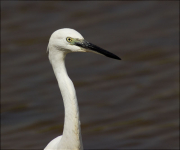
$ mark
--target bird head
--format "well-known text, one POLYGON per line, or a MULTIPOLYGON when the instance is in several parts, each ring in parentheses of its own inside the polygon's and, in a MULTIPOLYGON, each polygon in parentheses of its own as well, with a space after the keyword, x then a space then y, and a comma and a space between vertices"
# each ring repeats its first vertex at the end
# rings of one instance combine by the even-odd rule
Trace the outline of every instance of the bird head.
POLYGON ((80 33, 73 29, 65 28, 55 31, 51 36, 49 42, 48 48, 51 49, 51 48, 54 49, 54 48, 60 51, 62 51, 66 53, 73 52, 91 52, 104 55, 108 57, 116 59, 121 60, 120 58, 112 53, 109 52, 87 41, 86 41, 80 33))

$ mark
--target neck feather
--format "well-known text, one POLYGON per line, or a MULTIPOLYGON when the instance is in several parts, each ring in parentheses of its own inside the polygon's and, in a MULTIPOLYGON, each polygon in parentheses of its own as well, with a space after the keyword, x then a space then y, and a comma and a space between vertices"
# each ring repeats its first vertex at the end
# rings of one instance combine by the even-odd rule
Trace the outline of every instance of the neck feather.
POLYGON ((72 149, 79 150, 83 149, 81 135, 80 123, 79 118, 79 112, 78 103, 77 101, 75 89, 73 83, 69 77, 67 73, 64 60, 66 55, 67 54, 63 52, 58 50, 50 50, 49 53, 49 58, 51 63, 61 92, 63 99, 65 111, 65 117, 63 133, 62 138, 59 144, 58 145, 60 149, 72 149))

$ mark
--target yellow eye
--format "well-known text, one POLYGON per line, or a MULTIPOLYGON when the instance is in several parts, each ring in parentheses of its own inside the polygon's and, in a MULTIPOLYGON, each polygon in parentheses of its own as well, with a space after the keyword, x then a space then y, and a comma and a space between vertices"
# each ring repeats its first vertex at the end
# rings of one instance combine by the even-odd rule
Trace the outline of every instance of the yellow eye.
POLYGON ((66 38, 67 42, 72 42, 72 38, 70 37, 68 37, 66 38))

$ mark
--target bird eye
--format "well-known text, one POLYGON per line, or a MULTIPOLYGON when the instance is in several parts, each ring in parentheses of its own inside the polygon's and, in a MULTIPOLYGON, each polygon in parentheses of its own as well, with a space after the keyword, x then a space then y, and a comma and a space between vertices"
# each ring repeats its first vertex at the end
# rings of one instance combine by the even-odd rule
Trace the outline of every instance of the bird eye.
POLYGON ((66 38, 67 42, 72 42, 72 38, 70 37, 68 37, 66 38))

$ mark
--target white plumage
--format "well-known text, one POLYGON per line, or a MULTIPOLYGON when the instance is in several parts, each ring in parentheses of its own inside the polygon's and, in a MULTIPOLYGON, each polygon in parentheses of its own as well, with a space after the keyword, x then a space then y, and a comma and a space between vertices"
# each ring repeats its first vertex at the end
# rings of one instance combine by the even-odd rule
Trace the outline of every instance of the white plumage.
POLYGON ((54 71, 63 99, 65 111, 65 119, 63 132, 62 136, 57 137, 51 141, 49 143, 45 148, 44 150, 82 150, 83 148, 82 140, 81 135, 81 131, 79 117, 79 112, 75 89, 73 84, 67 73, 64 60, 67 53, 74 52, 90 52, 99 53, 112 58, 121 60, 120 59, 119 57, 109 52, 86 41, 81 34, 76 31, 72 29, 66 28, 62 29, 60 29, 56 31, 51 35, 48 46, 49 55, 49 59, 54 71))

